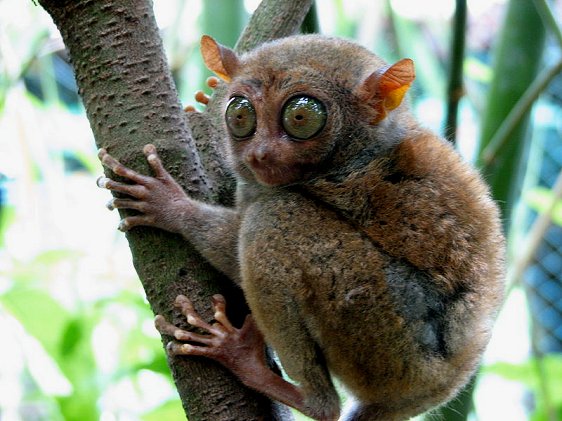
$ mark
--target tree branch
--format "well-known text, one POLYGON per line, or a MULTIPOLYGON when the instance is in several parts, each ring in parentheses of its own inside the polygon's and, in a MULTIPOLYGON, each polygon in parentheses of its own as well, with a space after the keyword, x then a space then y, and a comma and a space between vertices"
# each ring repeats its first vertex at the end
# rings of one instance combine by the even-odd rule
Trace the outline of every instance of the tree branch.
POLYGON ((313 0, 264 0, 260 4, 252 16, 247 27, 242 34, 236 45, 235 50, 240 53, 246 52, 265 42, 292 35, 296 32, 301 25, 312 4, 313 0))
POLYGON ((457 130, 458 110, 460 101, 464 93, 463 73, 467 11, 467 4, 466 0, 456 0, 456 6, 453 24, 453 33, 451 38, 450 63, 449 78, 447 92, 447 111, 444 131, 445 137, 453 143, 456 143, 457 130))
MULTIPOLYGON (((193 198, 207 199, 213 196, 213 183, 203 169, 171 77, 154 17, 151 0, 40 0, 39 2, 51 16, 61 32, 73 64, 79 89, 98 147, 103 147, 127 166, 144 173, 149 171, 141 151, 145 144, 154 143, 169 171, 193 198)), ((232 304, 244 302, 241 292, 199 256, 192 247, 179 237, 156 229, 138 228, 127 233, 135 267, 153 310, 186 327, 178 312, 171 309, 174 298, 179 294, 188 294, 202 315, 211 320, 210 295, 219 292, 224 294, 232 304)), ((282 413, 275 410, 269 400, 241 386, 231 374, 210 360, 190 358, 171 358, 169 362, 183 406, 191 421, 281 419, 282 413)), ((267 25, 259 24, 259 36, 252 35, 252 28, 248 29, 248 46, 266 38, 267 25)), ((240 321, 248 311, 231 305, 231 317, 240 321)), ((287 27, 279 14, 274 24, 287 27)), ((274 7, 276 1, 267 1, 268 8, 274 7)), ((294 21, 295 9, 288 18, 294 21)), ((297 10, 306 9, 299 4, 297 10)))

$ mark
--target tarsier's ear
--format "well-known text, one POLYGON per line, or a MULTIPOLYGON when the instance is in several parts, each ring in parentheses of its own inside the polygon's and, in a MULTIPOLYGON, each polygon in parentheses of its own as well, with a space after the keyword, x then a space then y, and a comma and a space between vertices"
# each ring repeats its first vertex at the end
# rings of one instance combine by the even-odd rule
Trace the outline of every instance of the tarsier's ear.
POLYGON ((364 100, 372 103, 377 113, 377 117, 370 124, 376 124, 385 118, 388 112, 399 106, 415 78, 414 62, 410 59, 403 59, 392 65, 380 69, 371 74, 364 82, 361 88, 361 94, 364 100))
POLYGON ((200 46, 203 59, 208 69, 214 72, 219 77, 226 82, 230 82, 239 67, 239 61, 238 57, 234 51, 227 47, 223 46, 218 43, 211 37, 207 35, 203 35, 201 39, 201 46, 200 46))

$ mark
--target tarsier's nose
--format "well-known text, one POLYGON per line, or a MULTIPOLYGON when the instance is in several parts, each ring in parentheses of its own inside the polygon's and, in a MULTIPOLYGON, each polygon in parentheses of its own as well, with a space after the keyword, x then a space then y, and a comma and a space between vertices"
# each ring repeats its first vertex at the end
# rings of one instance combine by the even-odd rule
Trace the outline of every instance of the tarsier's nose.
POLYGON ((267 162, 269 158, 269 153, 268 148, 262 146, 258 146, 253 148, 248 152, 246 156, 246 160, 249 164, 254 165, 258 165, 263 164, 267 162))

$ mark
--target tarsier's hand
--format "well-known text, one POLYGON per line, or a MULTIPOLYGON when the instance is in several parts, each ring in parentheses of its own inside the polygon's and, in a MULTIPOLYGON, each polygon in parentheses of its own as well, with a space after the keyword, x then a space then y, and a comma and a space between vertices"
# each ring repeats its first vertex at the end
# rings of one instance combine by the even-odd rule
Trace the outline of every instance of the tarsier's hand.
MULTIPOLYGON (((196 101, 201 104, 206 106, 211 98, 202 91, 197 91, 194 96, 196 101)), ((219 79, 211 75, 206 81, 207 86, 213 90, 217 87, 219 83, 219 79)), ((187 105, 184 109, 184 111, 189 112, 197 112, 196 108, 192 105, 187 105)))
POLYGON ((181 228, 181 222, 191 210, 193 202, 179 185, 164 168, 160 159, 157 154, 155 146, 149 144, 144 147, 143 151, 150 166, 154 173, 155 177, 142 175, 120 163, 104 149, 99 150, 98 156, 103 165, 110 169, 113 173, 130 181, 131 183, 124 183, 102 176, 96 181, 99 187, 126 195, 126 198, 114 198, 106 205, 110 210, 117 209, 129 209, 137 211, 139 215, 127 216, 121 221, 119 227, 120 231, 127 231, 136 226, 151 226, 178 233, 181 228))

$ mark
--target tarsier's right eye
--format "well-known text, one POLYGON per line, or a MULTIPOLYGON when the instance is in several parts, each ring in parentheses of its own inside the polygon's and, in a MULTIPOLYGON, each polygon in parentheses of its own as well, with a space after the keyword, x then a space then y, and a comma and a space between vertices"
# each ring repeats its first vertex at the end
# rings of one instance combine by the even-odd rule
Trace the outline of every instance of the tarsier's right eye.
POLYGON ((233 137, 241 139, 246 138, 254 134, 257 122, 255 109, 250 101, 246 98, 242 96, 233 96, 229 102, 226 111, 225 116, 227 127, 233 137))
POLYGON ((315 98, 305 95, 300 95, 292 98, 287 101, 282 110, 282 124, 284 129, 289 136, 295 140, 307 140, 317 135, 325 127, 327 116, 326 109, 323 103, 315 98))

